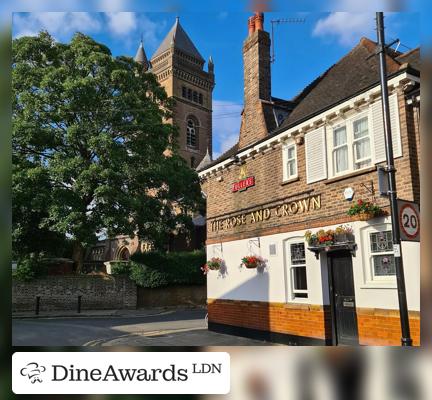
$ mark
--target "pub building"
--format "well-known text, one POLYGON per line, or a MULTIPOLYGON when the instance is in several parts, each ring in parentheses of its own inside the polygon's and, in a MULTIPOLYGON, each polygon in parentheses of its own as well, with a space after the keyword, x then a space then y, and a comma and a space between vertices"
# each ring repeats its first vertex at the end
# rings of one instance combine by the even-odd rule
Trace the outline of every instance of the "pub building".
MULTIPOLYGON (((352 50, 289 101, 271 96, 270 38, 264 27, 264 14, 258 13, 248 19, 248 35, 243 45, 244 79, 244 103, 238 142, 215 161, 208 159, 199 166, 198 171, 207 200, 207 260, 216 257, 223 260, 223 268, 207 271, 208 327, 213 331, 295 345, 400 345, 401 332, 388 198, 380 195, 377 169, 385 164, 385 145, 376 41, 363 37, 352 50), (256 256, 264 260, 257 268, 246 268, 241 261, 246 256, 256 256)), ((398 198, 418 205, 420 197, 419 176, 419 84, 420 57, 418 48, 404 53, 388 49, 386 57, 392 134, 398 198)), ((401 242, 411 334, 415 346, 420 344, 420 242, 411 240, 401 242)))

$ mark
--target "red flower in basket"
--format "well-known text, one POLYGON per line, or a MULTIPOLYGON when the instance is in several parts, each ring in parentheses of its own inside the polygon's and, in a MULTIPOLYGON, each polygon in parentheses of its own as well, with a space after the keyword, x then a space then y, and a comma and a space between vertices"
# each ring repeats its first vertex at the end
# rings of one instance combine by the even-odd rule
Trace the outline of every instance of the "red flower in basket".
POLYGON ((243 266, 250 269, 260 267, 264 267, 266 266, 266 262, 262 257, 258 256, 246 256, 242 258, 241 266, 243 266))

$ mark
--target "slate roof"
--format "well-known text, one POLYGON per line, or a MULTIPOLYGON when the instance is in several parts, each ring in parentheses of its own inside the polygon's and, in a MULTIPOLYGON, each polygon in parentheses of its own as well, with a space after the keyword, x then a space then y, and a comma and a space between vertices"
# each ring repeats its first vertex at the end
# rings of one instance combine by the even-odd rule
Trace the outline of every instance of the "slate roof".
MULTIPOLYGON (((360 41, 351 51, 312 82, 290 101, 284 101, 286 105, 293 109, 281 126, 271 133, 264 140, 276 134, 309 118, 313 115, 323 111, 379 83, 379 66, 378 57, 374 56, 377 47, 377 43, 363 36, 360 41)), ((408 63, 410 67, 418 71, 420 70, 420 52, 418 47, 403 54, 389 49, 386 56, 388 76, 400 70, 402 65, 408 63)), ((238 150, 238 143, 207 166, 208 168, 221 162, 236 154, 238 150)))
POLYGON ((144 47, 143 46, 143 42, 141 41, 138 49, 136 54, 134 58, 135 61, 142 64, 146 69, 149 67, 149 62, 145 53, 144 47))
MULTIPOLYGON (((357 46, 309 85, 298 95, 293 99, 297 104, 293 111, 284 122, 281 127, 283 129, 291 126, 307 118, 312 115, 354 95, 371 86, 379 82, 379 64, 378 57, 375 56, 369 57, 376 52, 377 43, 367 38, 363 37, 357 46)), ((401 53, 390 50, 389 54, 386 56, 388 76, 398 71, 403 62, 399 62, 398 58, 402 57, 401 53)))
POLYGON ((203 169, 212 162, 212 159, 209 153, 209 149, 207 147, 207 151, 206 154, 199 164, 196 168, 196 170, 201 170, 203 169))
POLYGON ((153 53, 152 59, 168 50, 174 43, 174 47, 204 62, 203 58, 179 22, 178 16, 175 23, 154 54, 153 53))

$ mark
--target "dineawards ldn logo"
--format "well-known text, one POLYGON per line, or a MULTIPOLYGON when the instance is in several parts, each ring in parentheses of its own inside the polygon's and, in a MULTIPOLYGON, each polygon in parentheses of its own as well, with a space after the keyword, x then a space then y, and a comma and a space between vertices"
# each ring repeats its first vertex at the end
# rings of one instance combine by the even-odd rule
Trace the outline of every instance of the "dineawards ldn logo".
POLYGON ((143 394, 225 394, 229 392, 230 382, 230 359, 229 354, 222 352, 201 352, 197 353, 175 352, 47 352, 34 353, 18 352, 13 355, 12 362, 13 375, 12 387, 15 394, 143 394))
POLYGON ((45 366, 39 365, 38 363, 34 362, 29 362, 25 367, 20 370, 20 374, 23 376, 27 376, 31 383, 33 384, 37 382, 42 383, 41 373, 42 375, 46 370, 45 366))

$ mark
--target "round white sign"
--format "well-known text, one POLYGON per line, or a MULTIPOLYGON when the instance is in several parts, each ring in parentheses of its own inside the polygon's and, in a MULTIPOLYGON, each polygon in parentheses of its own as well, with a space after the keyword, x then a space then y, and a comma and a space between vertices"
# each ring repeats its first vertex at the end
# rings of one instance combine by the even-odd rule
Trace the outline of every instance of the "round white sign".
POLYGON ((401 207, 400 214, 400 225, 402 229, 407 236, 412 239, 416 238, 419 233, 420 223, 419 216, 413 206, 409 205, 410 204, 406 204, 401 207))

